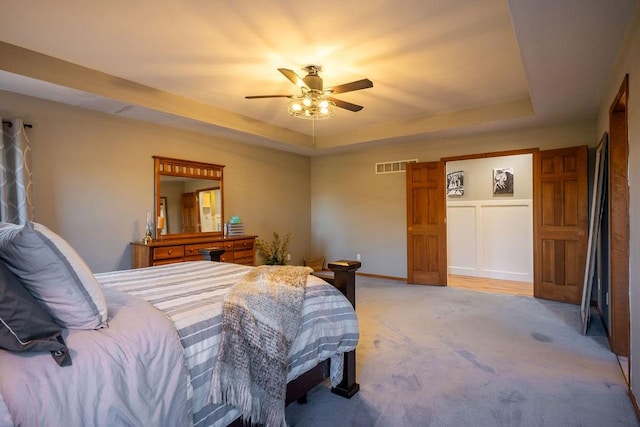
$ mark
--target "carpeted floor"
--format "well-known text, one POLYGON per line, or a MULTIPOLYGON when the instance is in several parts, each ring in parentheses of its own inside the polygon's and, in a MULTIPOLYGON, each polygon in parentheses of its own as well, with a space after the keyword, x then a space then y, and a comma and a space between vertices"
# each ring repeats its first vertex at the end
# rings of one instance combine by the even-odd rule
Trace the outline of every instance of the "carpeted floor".
POLYGON ((309 402, 305 405, 294 403, 287 408, 287 420, 290 426, 596 426, 639 426, 617 359, 609 350, 602 326, 594 314, 587 336, 579 334, 579 306, 519 296, 493 294, 453 288, 407 285, 401 282, 357 276, 357 311, 362 335, 357 350, 357 379, 362 389, 350 400, 332 394, 326 382, 309 393, 309 402))

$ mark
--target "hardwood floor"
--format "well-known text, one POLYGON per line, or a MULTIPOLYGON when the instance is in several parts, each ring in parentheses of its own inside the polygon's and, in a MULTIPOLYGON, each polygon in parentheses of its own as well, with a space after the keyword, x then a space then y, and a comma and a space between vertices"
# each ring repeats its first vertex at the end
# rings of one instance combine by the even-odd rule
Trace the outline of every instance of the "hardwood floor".
POLYGON ((524 296, 533 296, 533 284, 525 282, 502 280, 486 278, 466 276, 456 275, 448 275, 448 286, 485 292, 496 293, 500 293, 524 296))

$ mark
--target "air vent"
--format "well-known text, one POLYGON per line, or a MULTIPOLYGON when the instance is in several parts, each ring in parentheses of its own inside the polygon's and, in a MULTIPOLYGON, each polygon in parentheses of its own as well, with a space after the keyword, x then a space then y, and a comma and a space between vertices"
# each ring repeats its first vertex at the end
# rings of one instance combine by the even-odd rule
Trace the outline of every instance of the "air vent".
POLYGON ((407 163, 414 163, 418 162, 418 159, 411 159, 409 160, 404 160, 394 161, 388 162, 376 163, 375 168, 375 173, 378 174, 394 173, 401 172, 406 172, 407 163))

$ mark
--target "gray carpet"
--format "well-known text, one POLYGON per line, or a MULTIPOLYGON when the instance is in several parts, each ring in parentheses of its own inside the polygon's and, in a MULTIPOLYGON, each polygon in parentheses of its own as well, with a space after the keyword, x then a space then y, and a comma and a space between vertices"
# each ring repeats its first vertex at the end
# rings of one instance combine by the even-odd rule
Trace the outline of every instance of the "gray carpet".
POLYGON ((331 394, 328 383, 321 384, 309 393, 309 402, 304 405, 293 403, 286 409, 289 426, 636 426, 640 425, 635 415, 617 359, 609 350, 602 326, 594 314, 586 337, 579 334, 579 307, 527 297, 492 294, 461 289, 408 285, 400 282, 357 276, 357 311, 362 335, 357 350, 357 379, 362 389, 350 400, 331 394))

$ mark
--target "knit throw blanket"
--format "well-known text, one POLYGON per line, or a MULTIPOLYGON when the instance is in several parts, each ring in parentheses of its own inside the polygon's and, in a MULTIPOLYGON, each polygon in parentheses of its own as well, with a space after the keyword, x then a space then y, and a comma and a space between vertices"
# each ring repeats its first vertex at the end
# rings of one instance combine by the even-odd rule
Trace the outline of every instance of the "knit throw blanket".
POLYGON ((252 270, 238 283, 231 288, 223 303, 222 336, 213 373, 210 400, 214 403, 226 403, 234 406, 241 412, 244 420, 268 426, 285 426, 285 405, 288 351, 297 333, 300 321, 307 277, 313 271, 307 267, 283 266, 261 266, 252 270))

